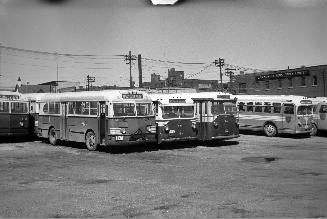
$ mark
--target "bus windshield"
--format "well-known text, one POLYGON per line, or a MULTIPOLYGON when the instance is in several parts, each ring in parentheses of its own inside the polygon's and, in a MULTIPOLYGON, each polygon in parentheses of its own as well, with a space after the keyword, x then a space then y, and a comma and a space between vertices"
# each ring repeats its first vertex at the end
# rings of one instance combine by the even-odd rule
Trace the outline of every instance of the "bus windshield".
POLYGON ((192 118, 194 115, 194 107, 192 106, 166 106, 162 107, 162 109, 163 119, 180 118, 192 118))
POLYGON ((137 115, 140 116, 144 116, 153 115, 153 110, 152 112, 151 104, 149 103, 137 103, 136 106, 137 115))
POLYGON ((233 114, 237 113, 237 108, 235 104, 229 102, 225 102, 224 104, 223 102, 225 112, 229 114, 233 114))
POLYGON ((113 104, 114 116, 134 116, 136 115, 135 110, 135 104, 133 103, 115 103, 113 104))
POLYGON ((300 105, 302 106, 298 106, 297 114, 300 115, 308 115, 312 114, 312 105, 300 105))

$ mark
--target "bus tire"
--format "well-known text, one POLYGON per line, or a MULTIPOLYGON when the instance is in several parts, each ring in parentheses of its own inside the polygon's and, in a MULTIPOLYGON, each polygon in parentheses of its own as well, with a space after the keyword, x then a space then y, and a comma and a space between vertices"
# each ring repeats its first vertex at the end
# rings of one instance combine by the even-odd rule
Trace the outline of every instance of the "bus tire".
POLYGON ((273 137, 276 136, 277 132, 277 129, 275 125, 271 123, 266 123, 264 126, 264 131, 265 135, 269 137, 273 137))
POLYGON ((92 131, 88 131, 85 136, 85 144, 88 150, 90 151, 94 151, 96 150, 98 146, 96 142, 96 136, 94 132, 92 131))
POLYGON ((56 145, 57 143, 57 136, 54 128, 52 126, 49 130, 48 135, 48 139, 50 144, 52 145, 56 145))
POLYGON ((313 122, 312 127, 310 134, 312 136, 316 136, 318 131, 316 124, 315 125, 313 122))

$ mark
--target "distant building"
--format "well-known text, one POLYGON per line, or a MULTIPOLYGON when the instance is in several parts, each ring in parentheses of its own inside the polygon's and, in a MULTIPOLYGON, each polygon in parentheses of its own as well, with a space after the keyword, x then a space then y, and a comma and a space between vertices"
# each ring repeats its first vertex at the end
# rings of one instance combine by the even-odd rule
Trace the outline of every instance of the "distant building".
POLYGON ((214 91, 218 90, 218 84, 217 80, 209 80, 191 79, 184 79, 183 82, 183 87, 186 88, 192 88, 197 90, 198 91, 214 91))
POLYGON ((327 65, 321 65, 317 66, 304 67, 274 71, 237 75, 235 79, 235 85, 237 93, 242 94, 252 94, 275 95, 301 95, 309 97, 326 97, 327 91, 327 65))
POLYGON ((168 73, 167 84, 168 87, 182 87, 183 85, 184 75, 184 71, 176 71, 175 68, 170 68, 172 69, 168 69, 168 73))

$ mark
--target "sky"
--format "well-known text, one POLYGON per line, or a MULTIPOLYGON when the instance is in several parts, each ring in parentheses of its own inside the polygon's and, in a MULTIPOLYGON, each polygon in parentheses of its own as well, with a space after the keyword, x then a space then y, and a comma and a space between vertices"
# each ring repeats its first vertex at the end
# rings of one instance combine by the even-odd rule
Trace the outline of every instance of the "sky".
MULTIPOLYGON (((248 68, 262 70, 276 70, 304 66, 327 64, 327 0, 183 0, 172 6, 152 6, 149 0, 75 0, 0 0, 0 42, 3 47, 0 52, 0 87, 14 86, 19 76, 24 84, 37 84, 57 79, 57 63, 58 65, 58 79, 79 82, 85 86, 86 75, 96 76, 95 85, 112 85, 129 86, 129 67, 121 55, 127 55, 129 50, 134 55, 142 54, 143 81, 150 81, 151 73, 161 74, 163 80, 167 75, 168 68, 174 67, 178 70, 184 70, 187 78, 218 79, 219 68, 214 66, 213 61, 224 57, 226 65, 237 66, 239 70, 248 68), (71 54, 79 56, 68 56, 62 54, 71 54), (16 48, 25 50, 14 50, 9 48, 16 48), (49 52, 40 53, 31 51, 49 52)), ((137 62, 133 61, 133 78, 138 86, 137 62)))

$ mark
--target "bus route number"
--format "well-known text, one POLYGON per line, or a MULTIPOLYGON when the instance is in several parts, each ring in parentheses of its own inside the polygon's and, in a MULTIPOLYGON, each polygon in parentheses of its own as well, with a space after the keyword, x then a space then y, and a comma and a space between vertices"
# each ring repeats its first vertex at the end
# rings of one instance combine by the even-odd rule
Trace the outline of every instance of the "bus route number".
POLYGON ((123 136, 116 136, 116 141, 122 141, 123 140, 123 136))

